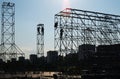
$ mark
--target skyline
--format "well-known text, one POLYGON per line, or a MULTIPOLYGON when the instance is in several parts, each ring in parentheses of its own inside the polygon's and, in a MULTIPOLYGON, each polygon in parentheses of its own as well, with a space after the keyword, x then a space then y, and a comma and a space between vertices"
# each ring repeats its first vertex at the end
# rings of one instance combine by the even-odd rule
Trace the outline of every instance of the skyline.
MULTIPOLYGON (((15 5, 16 10, 15 15, 15 21, 16 35, 15 33, 16 39, 16 43, 20 49, 22 49, 28 59, 28 55, 32 53, 36 53, 36 32, 37 24, 41 23, 44 24, 45 28, 45 57, 47 51, 55 49, 54 48, 54 15, 64 9, 62 8, 67 8, 67 7, 80 9, 85 10, 99 12, 105 13, 112 14, 120 15, 119 7, 120 7, 119 3, 120 1, 116 0, 118 1, 106 0, 107 1, 101 0, 102 1, 96 0, 89 1, 85 0, 51 0, 18 0, 0 0, 0 7, 3 1, 11 2, 15 3, 16 7, 15 5), (64 1, 66 2, 70 1, 68 5, 68 3, 64 3, 64 1)), ((1 16, 1 12, 0 14, 1 16)))

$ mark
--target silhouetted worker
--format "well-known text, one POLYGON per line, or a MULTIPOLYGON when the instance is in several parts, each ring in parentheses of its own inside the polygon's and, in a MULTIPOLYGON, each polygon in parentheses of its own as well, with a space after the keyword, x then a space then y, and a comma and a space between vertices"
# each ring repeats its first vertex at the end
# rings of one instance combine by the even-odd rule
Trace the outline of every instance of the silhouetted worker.
POLYGON ((37 31, 39 35, 40 33, 40 27, 37 27, 37 31))
POLYGON ((10 2, 6 5, 9 6, 10 6, 10 2))
POLYGON ((62 39, 63 33, 64 32, 62 28, 60 31, 60 39, 62 39))
POLYGON ((58 22, 55 22, 55 23, 54 27, 57 28, 58 24, 58 22))
POLYGON ((42 35, 44 35, 44 27, 41 28, 42 35))

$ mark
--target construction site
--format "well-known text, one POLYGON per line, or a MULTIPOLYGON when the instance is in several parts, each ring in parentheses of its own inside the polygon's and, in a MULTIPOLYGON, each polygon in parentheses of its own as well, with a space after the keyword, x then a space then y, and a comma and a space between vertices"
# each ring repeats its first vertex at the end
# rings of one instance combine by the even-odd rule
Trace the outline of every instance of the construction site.
POLYGON ((71 8, 67 8, 54 15, 54 27, 54 50, 48 50, 47 55, 48 56, 44 56, 45 51, 44 50, 45 46, 44 45, 45 27, 44 29, 45 24, 36 24, 36 53, 30 55, 30 59, 25 59, 25 54, 17 45, 15 41, 15 3, 9 2, 3 2, 1 6, 1 19, 0 17, 1 23, 1 34, 0 55, 0 79, 119 79, 120 77, 120 23, 120 15, 110 14, 98 12, 83 10, 75 9, 71 8))

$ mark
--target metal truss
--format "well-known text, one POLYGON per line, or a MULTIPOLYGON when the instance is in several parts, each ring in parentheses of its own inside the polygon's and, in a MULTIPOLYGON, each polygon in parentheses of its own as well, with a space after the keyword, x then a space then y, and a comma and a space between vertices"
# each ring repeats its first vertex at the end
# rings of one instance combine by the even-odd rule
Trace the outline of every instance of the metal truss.
POLYGON ((38 57, 40 57, 44 56, 44 24, 38 24, 37 27, 37 53, 38 57))
POLYGON ((17 58, 19 56, 24 56, 24 53, 20 49, 15 43, 15 4, 13 3, 7 2, 3 2, 1 12, 2 12, 1 15, 2 13, 1 26, 1 45, 0 58, 4 60, 5 61, 10 60, 12 58, 17 58))
POLYGON ((66 9, 62 11, 55 15, 54 35, 54 49, 59 51, 61 55, 77 52, 76 49, 77 51, 78 46, 84 44, 99 45, 104 45, 119 44, 120 42, 120 16, 118 15, 108 14, 96 12, 82 10, 67 8, 66 9))

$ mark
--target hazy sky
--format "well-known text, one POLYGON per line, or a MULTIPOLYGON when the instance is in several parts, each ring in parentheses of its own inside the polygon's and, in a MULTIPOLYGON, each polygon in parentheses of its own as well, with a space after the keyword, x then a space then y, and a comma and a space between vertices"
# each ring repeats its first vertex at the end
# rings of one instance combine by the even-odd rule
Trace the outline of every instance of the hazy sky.
MULTIPOLYGON (((45 25, 45 54, 46 56, 46 51, 55 49, 54 48, 54 15, 60 11, 67 7, 75 8, 85 10, 87 10, 101 12, 113 14, 115 14, 119 15, 120 13, 120 0, 0 0, 0 7, 3 1, 5 1, 14 2, 16 6, 15 5, 16 11, 15 18, 16 38, 16 43, 23 51, 26 55, 27 59, 28 57, 28 55, 32 53, 36 53, 36 30, 37 24, 42 23, 45 25)), ((0 14, 1 15, 1 11, 0 14)), ((0 18, 1 20, 1 17, 0 18)))

